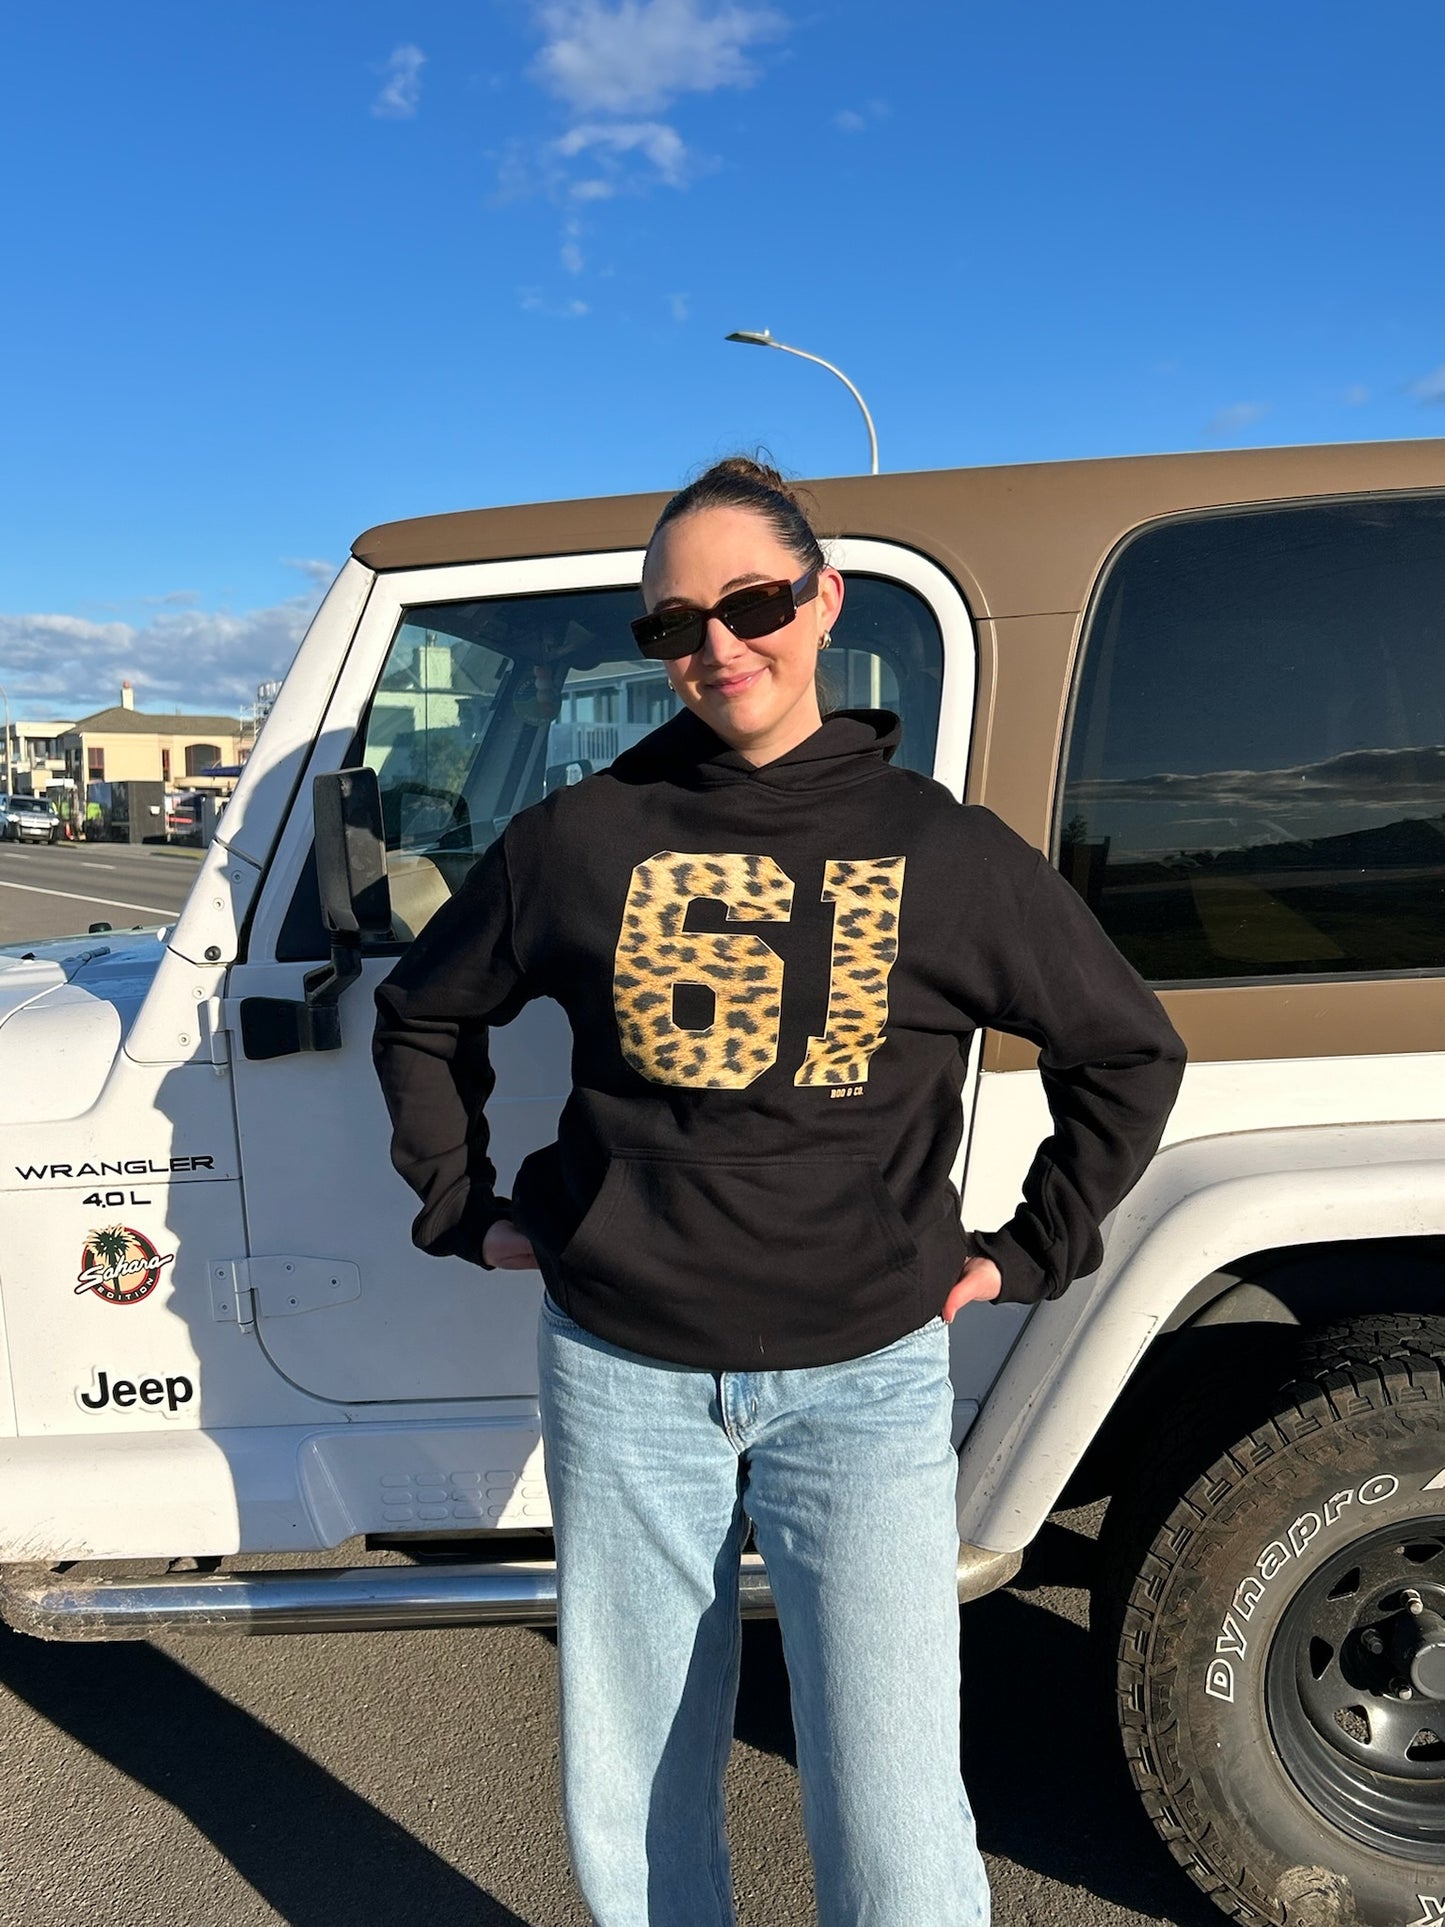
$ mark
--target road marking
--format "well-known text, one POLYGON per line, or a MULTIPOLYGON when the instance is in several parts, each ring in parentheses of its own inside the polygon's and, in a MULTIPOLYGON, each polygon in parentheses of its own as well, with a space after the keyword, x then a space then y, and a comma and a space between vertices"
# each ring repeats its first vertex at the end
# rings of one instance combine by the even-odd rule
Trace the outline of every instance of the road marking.
POLYGON ((92 896, 74 892, 66 892, 4 881, 0 881, 0 887, 76 901, 80 901, 112 907, 127 908, 156 914, 172 921, 180 913, 178 908, 166 908, 92 896))
POLYGON ((78 859, 79 867, 98 868, 109 871, 115 871, 120 867, 118 864, 88 859, 78 859))

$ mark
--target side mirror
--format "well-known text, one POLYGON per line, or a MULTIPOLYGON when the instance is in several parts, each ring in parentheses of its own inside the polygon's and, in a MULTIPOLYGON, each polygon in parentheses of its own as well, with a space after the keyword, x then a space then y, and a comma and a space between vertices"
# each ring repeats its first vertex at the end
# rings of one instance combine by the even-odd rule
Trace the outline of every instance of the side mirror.
POLYGON ((303 977, 304 1000, 243 997, 240 1010, 242 1046, 247 1058, 258 1059, 337 1050, 343 1044, 339 1005, 343 992, 362 975, 361 948, 366 940, 386 941, 393 935, 379 784, 375 771, 362 767, 315 777, 313 795, 316 868, 323 917, 331 936, 331 962, 303 977))
POLYGON ((390 940, 393 934, 380 789, 376 772, 364 766, 316 776, 313 785, 316 865, 322 913, 329 932, 343 945, 390 940))

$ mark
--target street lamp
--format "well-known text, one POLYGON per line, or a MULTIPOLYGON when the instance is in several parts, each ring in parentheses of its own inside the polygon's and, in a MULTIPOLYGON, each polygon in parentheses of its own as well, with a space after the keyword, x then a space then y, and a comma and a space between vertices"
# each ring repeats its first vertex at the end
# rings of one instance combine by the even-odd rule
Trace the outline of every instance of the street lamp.
POLYGON ((818 356, 775 340, 765 328, 760 331, 733 331, 724 338, 729 341, 771 348, 795 355, 822 366, 844 383, 856 401, 863 415, 869 438, 872 475, 879 472, 877 437, 871 415, 858 388, 838 367, 818 356))
POLYGON ((3 698, 4 714, 4 780, 3 793, 8 795, 11 789, 10 718, 9 714, 8 693, 0 685, 0 698, 3 698))

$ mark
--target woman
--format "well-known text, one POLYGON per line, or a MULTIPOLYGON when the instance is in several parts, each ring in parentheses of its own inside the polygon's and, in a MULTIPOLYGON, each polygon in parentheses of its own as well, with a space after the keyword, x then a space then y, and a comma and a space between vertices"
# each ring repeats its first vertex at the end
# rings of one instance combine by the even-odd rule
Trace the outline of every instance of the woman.
POLYGON ((738 1558, 749 1521, 770 1575, 789 1669, 805 1815, 823 1927, 972 1927, 988 1918, 988 1890, 959 1773, 957 1558, 947 1323, 964 1302, 1052 1297, 1100 1258, 1098 1224, 1148 1163, 1177 1088, 1182 1050, 1160 1008, 1056 871, 990 814, 889 763, 900 725, 886 712, 820 713, 815 672, 845 594, 796 500, 776 472, 737 458, 717 465, 667 504, 647 552, 637 644, 666 670, 686 709, 603 772, 516 817, 378 993, 377 1062, 395 1126, 393 1161, 422 1198, 416 1243, 493 1268, 540 1268, 547 1286, 539 1336, 542 1423, 557 1539, 564 1793, 574 1866, 598 1927, 725 1927, 734 1917, 721 1792, 739 1667, 738 1558), (1036 1040, 1055 1122, 1010 1224, 965 1235, 951 1183, 969 1038, 987 1023, 1036 1040), (539 994, 561 1002, 574 1030, 574 1084, 553 1145, 523 1162, 512 1201, 497 1197, 486 1151, 487 1031, 539 994))

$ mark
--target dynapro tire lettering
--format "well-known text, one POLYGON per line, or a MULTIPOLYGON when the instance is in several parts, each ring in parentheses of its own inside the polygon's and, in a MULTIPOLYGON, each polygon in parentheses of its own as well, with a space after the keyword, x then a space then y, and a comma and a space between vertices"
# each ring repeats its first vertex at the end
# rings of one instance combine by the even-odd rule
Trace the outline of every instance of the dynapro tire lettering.
POLYGON ((1353 1514, 1350 1509, 1369 1508, 1391 1499, 1400 1489, 1400 1480, 1391 1474, 1376 1474, 1358 1487, 1334 1493, 1319 1509, 1302 1512, 1281 1536, 1270 1541, 1256 1557, 1254 1570, 1246 1574, 1240 1581, 1223 1616, 1215 1644, 1215 1657, 1207 1666, 1204 1690, 1208 1696, 1233 1705, 1236 1682, 1234 1662, 1248 1654, 1251 1622, 1270 1585, 1287 1566, 1298 1560, 1317 1537, 1353 1514))

